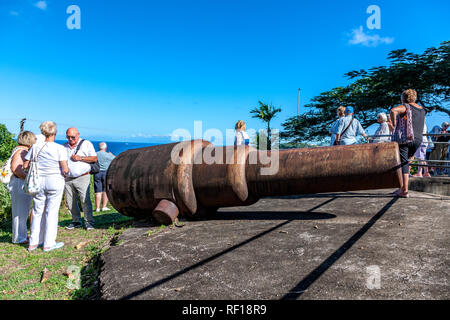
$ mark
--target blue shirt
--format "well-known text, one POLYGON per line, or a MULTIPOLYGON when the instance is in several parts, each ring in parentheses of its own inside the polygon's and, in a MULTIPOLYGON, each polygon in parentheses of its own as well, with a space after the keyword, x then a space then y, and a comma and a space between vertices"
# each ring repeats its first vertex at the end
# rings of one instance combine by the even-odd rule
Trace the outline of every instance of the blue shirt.
POLYGON ((336 132, 338 128, 339 124, 339 120, 340 118, 336 120, 332 125, 329 130, 329 133, 333 134, 331 136, 331 145, 334 145, 335 140, 336 136, 336 132))
POLYGON ((346 115, 348 116, 342 117, 340 118, 338 128, 336 134, 341 134, 341 145, 346 145, 355 144, 356 142, 356 136, 365 134, 365 130, 362 127, 360 123, 357 119, 354 119, 351 125, 350 126, 342 136, 342 133, 347 127, 351 121, 352 117, 351 115, 346 115))
POLYGON ((100 169, 100 171, 106 171, 108 168, 111 162, 115 157, 112 153, 103 151, 98 151, 97 154, 97 158, 99 163, 100 169))

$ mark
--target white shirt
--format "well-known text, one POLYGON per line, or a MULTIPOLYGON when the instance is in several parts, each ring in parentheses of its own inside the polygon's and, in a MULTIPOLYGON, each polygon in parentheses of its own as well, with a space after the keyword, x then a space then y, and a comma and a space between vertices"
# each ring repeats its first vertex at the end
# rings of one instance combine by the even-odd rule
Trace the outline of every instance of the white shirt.
MULTIPOLYGON (((68 177, 78 177, 88 172, 90 172, 91 168, 90 164, 83 161, 72 161, 71 159, 72 155, 74 155, 78 145, 80 144, 83 139, 80 138, 77 145, 72 149, 67 141, 64 145, 68 159, 68 163, 69 171, 68 177)), ((95 151, 94 147, 90 141, 84 140, 80 147, 79 151, 76 154, 83 157, 89 157, 97 155, 95 151)))
POLYGON ((352 119, 352 116, 348 115, 344 117, 341 117, 339 120, 338 130, 337 128, 336 134, 341 134, 341 145, 348 145, 355 144, 356 142, 356 136, 365 134, 365 131, 358 120, 354 119, 351 125, 349 125, 352 119), (344 134, 341 133, 347 128, 348 125, 348 128, 344 134))
POLYGON ((63 146, 58 144, 54 142, 45 142, 39 141, 32 146, 25 157, 26 160, 33 160, 37 155, 37 165, 38 171, 40 176, 50 176, 55 175, 62 176, 61 171, 60 165, 59 161, 64 161, 68 160, 67 155, 65 151, 63 146))
MULTIPOLYGON (((379 124, 379 126, 374 135, 390 135, 390 131, 387 122, 383 122, 379 124)), ((373 140, 374 143, 388 142, 391 141, 391 137, 385 136, 381 137, 375 137, 373 140)))
POLYGON ((238 146, 239 145, 249 145, 250 140, 248 135, 247 132, 240 130, 236 130, 236 133, 234 145, 238 146))
POLYGON ((45 142, 45 138, 46 139, 44 135, 42 134, 37 134, 36 137, 36 143, 45 142))

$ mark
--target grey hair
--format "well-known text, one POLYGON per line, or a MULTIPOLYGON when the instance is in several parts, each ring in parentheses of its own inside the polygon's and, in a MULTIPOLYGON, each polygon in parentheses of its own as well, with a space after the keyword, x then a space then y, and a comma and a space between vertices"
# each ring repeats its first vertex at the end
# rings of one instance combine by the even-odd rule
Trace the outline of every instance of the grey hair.
POLYGON ((56 123, 52 121, 46 121, 42 123, 41 122, 40 129, 42 134, 46 137, 53 136, 51 135, 56 135, 57 129, 56 123))
POLYGON ((377 116, 377 117, 381 117, 383 121, 383 122, 387 122, 387 117, 386 113, 382 112, 383 113, 379 113, 377 116))
POLYGON ((104 142, 100 142, 102 143, 99 143, 99 149, 102 150, 106 150, 107 146, 108 145, 104 142))

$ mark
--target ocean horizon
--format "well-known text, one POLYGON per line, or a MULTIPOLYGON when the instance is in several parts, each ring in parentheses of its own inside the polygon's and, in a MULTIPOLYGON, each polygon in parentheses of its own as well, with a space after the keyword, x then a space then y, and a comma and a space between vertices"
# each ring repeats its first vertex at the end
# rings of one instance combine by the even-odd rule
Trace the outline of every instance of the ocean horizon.
MULTIPOLYGON (((107 152, 111 152, 112 154, 116 156, 123 152, 127 150, 148 147, 162 144, 160 143, 156 143, 134 142, 126 142, 108 141, 103 141, 89 140, 93 145, 95 149, 96 152, 99 151, 99 143, 101 142, 105 142, 107 145, 107 152)), ((55 140, 55 142, 59 144, 63 144, 67 142, 67 140, 55 140)))

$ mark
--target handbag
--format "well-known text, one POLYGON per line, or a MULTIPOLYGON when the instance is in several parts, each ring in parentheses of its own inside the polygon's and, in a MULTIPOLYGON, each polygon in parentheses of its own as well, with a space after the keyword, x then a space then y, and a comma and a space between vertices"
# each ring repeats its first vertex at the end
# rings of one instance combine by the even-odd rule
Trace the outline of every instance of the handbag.
POLYGON ((412 115, 411 110, 409 104, 405 104, 406 111, 403 115, 397 114, 397 121, 393 136, 393 140, 401 144, 406 144, 414 141, 414 135, 412 123, 412 115))
POLYGON ((10 181, 13 174, 11 167, 12 158, 18 150, 26 150, 26 149, 18 147, 17 147, 13 149, 13 150, 10 157, 2 167, 0 170, 0 181, 6 185, 8 185, 10 181))
MULTIPOLYGON (((347 130, 351 125, 354 119, 353 116, 349 124, 348 125, 341 134, 341 138, 347 130)), ((334 143, 334 145, 340 145, 340 140, 335 140, 334 143)))
MULTIPOLYGON (((91 169, 89 173, 91 174, 95 174, 100 172, 100 166, 98 162, 99 161, 97 161, 93 163, 89 163, 91 169)), ((79 143, 75 152, 75 154, 77 154, 82 144, 85 140, 83 138, 80 143, 79 143)))
POLYGON ((40 153, 47 143, 47 141, 44 145, 36 155, 34 155, 30 162, 30 166, 22 188, 25 193, 29 195, 34 196, 39 193, 40 189, 39 173, 38 171, 37 160, 40 153))

